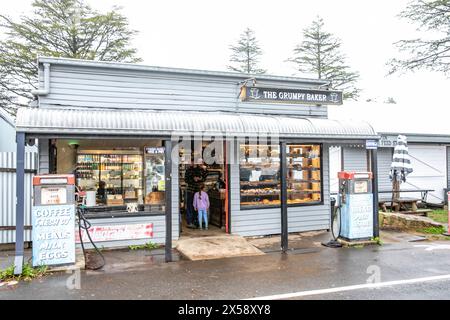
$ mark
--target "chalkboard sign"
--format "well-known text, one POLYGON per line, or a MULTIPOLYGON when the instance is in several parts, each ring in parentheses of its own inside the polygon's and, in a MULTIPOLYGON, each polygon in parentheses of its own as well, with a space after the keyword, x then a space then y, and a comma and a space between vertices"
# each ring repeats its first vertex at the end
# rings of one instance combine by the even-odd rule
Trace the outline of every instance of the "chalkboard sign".
POLYGON ((70 264, 75 262, 75 205, 48 205, 46 206, 34 206, 32 213, 32 238, 33 244, 32 255, 33 266, 70 264))

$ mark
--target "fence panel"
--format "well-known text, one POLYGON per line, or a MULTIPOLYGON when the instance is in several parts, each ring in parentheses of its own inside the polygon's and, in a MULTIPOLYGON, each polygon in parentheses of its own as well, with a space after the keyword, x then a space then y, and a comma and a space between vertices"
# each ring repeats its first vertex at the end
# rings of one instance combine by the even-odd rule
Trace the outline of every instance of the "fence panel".
MULTIPOLYGON (((15 243, 16 202, 16 152, 0 152, 0 244, 15 243)), ((31 232, 30 228, 31 224, 32 196, 33 196, 32 179, 37 169, 37 152, 25 152, 25 224, 26 228, 24 237, 25 241, 31 241, 31 232)))

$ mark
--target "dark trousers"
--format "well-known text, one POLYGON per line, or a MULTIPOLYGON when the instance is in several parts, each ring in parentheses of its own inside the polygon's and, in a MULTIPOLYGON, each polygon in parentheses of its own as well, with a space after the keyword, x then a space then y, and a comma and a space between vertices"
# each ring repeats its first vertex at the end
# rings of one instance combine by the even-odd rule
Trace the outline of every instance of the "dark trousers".
POLYGON ((187 191, 186 198, 186 220, 188 225, 193 224, 195 224, 195 211, 193 206, 193 202, 194 194, 192 191, 187 191))

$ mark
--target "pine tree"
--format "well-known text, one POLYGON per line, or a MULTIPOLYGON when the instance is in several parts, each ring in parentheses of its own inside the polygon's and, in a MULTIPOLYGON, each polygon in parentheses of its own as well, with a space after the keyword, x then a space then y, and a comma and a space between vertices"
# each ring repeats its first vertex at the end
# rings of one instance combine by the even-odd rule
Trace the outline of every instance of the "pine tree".
POLYGON ((136 50, 130 46, 131 40, 136 32, 128 28, 128 20, 120 14, 119 8, 115 7, 110 12, 100 13, 92 9, 82 0, 34 0, 33 4, 34 12, 29 16, 22 16, 18 21, 14 21, 4 14, 0 14, 0 27, 5 37, 0 42, 0 106, 13 115, 19 106, 28 106, 29 102, 33 97, 30 92, 37 87, 37 67, 36 63, 38 55, 46 56, 108 61, 133 62, 141 61, 136 56, 136 50))
POLYGON ((341 40, 335 37, 331 33, 324 31, 324 23, 322 18, 318 17, 311 25, 303 30, 304 41, 294 49, 294 55, 288 61, 295 63, 298 71, 317 77, 319 79, 330 80, 332 88, 336 89, 343 90, 345 99, 357 99, 360 91, 355 85, 359 78, 359 73, 352 71, 346 63, 346 57, 340 51, 342 43, 341 40))
POLYGON ((237 45, 231 45, 230 48, 232 52, 230 59, 231 65, 227 66, 229 70, 250 74, 262 74, 266 72, 266 70, 259 68, 259 59, 262 54, 262 51, 256 39, 254 31, 249 28, 247 28, 241 35, 238 41, 237 45))
POLYGON ((397 72, 412 71, 420 69, 424 69, 441 72, 448 75, 450 72, 450 0, 415 0, 410 2, 406 8, 398 16, 418 25, 418 31, 423 31, 429 34, 415 39, 401 40, 395 43, 400 52, 404 53, 401 58, 395 58, 388 62, 390 68, 389 73, 392 74, 397 72))

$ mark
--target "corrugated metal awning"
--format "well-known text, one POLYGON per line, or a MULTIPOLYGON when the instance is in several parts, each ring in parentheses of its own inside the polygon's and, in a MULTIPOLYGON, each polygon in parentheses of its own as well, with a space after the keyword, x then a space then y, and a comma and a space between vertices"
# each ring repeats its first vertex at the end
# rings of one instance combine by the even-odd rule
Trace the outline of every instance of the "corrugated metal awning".
POLYGON ((253 136, 268 133, 277 134, 281 137, 288 138, 301 138, 305 137, 314 138, 347 139, 377 139, 378 135, 368 123, 364 122, 336 120, 313 118, 299 118, 283 116, 245 114, 241 113, 163 111, 107 110, 35 108, 20 108, 17 113, 16 128, 20 132, 40 134, 89 134, 112 135, 146 135, 169 136, 173 134, 187 133, 196 134, 227 134, 235 136, 253 136))

